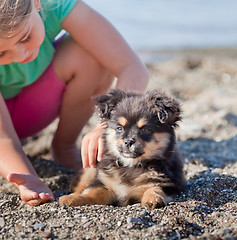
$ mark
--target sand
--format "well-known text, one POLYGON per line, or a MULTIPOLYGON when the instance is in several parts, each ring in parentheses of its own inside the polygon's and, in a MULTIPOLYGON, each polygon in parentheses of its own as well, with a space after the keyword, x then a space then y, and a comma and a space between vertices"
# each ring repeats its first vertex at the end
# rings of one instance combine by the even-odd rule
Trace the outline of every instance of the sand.
MULTIPOLYGON (((56 197, 56 201, 36 207, 29 207, 20 200, 16 189, 2 178, 0 180, 0 239, 124 239, 237 239, 237 89, 237 55, 235 50, 216 50, 200 51, 147 52, 140 55, 146 60, 150 75, 149 89, 161 89, 181 102, 183 111, 183 120, 177 132, 178 142, 185 164, 184 168, 187 184, 185 191, 176 198, 173 202, 162 208, 151 210, 145 208, 138 204, 126 207, 100 206, 66 207, 59 207, 57 199, 62 195, 68 193, 68 184, 75 172, 51 161, 50 144, 57 122, 52 123, 49 127, 32 138, 27 139, 23 144, 24 149, 42 180, 50 186, 56 197)), ((82 135, 94 127, 96 122, 96 116, 92 118, 84 129, 82 135)), ((78 141, 79 148, 81 136, 78 141)))

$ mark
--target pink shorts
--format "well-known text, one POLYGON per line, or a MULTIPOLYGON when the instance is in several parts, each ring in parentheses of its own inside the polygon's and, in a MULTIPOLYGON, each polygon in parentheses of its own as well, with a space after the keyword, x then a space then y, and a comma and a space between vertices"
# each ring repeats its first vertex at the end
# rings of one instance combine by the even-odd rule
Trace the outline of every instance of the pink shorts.
MULTIPOLYGON (((14 126, 19 138, 22 139, 35 134, 50 124, 54 120, 59 116, 60 108, 64 91, 66 86, 57 76, 54 70, 54 57, 52 61, 45 71, 36 81, 29 85, 23 88, 21 92, 16 96, 12 98, 5 100, 8 109, 14 126)), ((55 49, 59 45, 61 38, 55 44, 55 49)))

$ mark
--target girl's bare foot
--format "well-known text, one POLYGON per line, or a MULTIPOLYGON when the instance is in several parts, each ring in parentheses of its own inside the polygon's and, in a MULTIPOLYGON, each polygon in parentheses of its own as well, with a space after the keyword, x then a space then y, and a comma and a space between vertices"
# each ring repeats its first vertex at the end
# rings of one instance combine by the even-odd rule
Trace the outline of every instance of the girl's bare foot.
POLYGON ((49 201, 53 201, 54 200, 54 196, 51 190, 37 177, 33 175, 29 174, 20 174, 12 173, 7 176, 7 180, 17 186, 20 192, 20 196, 22 200, 31 206, 36 206, 42 203, 45 203, 49 201))

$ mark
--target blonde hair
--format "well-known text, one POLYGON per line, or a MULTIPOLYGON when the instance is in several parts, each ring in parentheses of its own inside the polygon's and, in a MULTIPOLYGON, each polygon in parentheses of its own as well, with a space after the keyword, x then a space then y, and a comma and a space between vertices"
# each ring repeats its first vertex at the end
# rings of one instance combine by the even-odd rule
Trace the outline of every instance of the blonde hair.
POLYGON ((23 23, 27 21, 28 20, 33 8, 33 4, 32 0, 1 0, 0 3, 0 38, 10 38, 12 37, 19 32, 24 25, 23 23))

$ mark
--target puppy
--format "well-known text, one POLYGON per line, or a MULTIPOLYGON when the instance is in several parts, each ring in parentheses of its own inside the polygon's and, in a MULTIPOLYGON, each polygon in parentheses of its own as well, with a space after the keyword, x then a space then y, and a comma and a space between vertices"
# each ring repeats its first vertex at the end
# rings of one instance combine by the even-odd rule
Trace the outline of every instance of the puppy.
POLYGON ((167 204, 177 194, 182 191, 185 185, 185 180, 183 174, 183 164, 177 149, 176 144, 175 128, 178 126, 177 123, 181 119, 180 114, 181 112, 179 103, 175 100, 156 90, 142 94, 131 92, 126 92, 119 90, 112 90, 107 95, 103 95, 95 98, 95 105, 102 123, 104 124, 105 130, 103 134, 104 148, 104 152, 102 162, 98 163, 96 168, 90 168, 81 170, 72 182, 72 194, 60 197, 59 201, 59 205, 78 206, 89 204, 98 204, 100 205, 115 204, 122 206, 138 202, 147 207, 153 208, 167 204))

